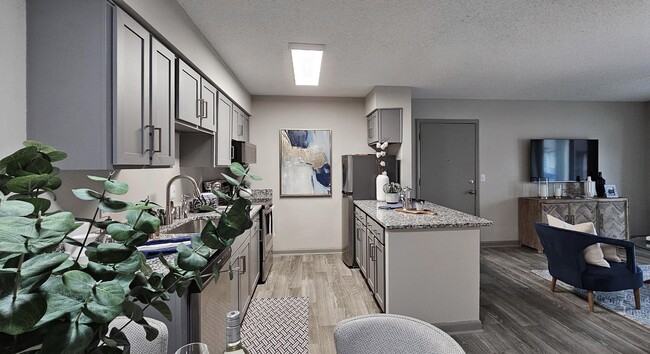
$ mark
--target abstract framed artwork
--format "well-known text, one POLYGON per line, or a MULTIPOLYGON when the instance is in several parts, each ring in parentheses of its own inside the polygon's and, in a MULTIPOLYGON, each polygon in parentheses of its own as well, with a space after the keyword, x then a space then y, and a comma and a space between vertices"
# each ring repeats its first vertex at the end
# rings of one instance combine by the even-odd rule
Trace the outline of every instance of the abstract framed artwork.
POLYGON ((331 197, 332 193, 331 188, 331 130, 302 130, 280 129, 280 197, 331 197))

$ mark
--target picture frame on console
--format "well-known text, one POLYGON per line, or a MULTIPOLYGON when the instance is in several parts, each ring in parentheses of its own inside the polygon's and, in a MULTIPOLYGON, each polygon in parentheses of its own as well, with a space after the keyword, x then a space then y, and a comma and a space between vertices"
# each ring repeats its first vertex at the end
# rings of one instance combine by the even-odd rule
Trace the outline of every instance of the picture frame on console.
POLYGON ((605 197, 608 198, 618 198, 618 194, 617 190, 616 185, 612 184, 608 184, 604 186, 605 188, 605 197))

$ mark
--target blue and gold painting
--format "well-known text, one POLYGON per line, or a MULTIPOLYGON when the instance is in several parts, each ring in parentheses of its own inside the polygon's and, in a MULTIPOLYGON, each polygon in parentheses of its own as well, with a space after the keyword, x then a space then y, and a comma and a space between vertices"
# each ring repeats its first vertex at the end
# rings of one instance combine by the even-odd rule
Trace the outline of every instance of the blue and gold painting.
POLYGON ((280 159, 280 188, 281 196, 331 196, 331 130, 294 130, 282 129, 280 133, 281 154, 280 159))

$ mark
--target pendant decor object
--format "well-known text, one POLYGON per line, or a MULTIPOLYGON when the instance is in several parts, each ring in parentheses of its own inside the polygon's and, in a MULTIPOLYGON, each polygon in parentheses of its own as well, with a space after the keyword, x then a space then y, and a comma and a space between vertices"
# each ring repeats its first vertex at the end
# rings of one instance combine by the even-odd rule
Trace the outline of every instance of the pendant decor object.
POLYGON ((602 172, 598 172, 598 176, 595 181, 595 187, 597 196, 602 198, 606 196, 605 193, 605 187, 606 181, 602 176, 602 172))
POLYGON ((588 176, 584 183, 583 189, 584 195, 587 198, 591 198, 595 196, 595 183, 591 180, 591 176, 588 176))
POLYGON ((376 200, 379 201, 385 201, 386 197, 383 189, 384 185, 389 183, 389 179, 385 171, 383 173, 377 176, 376 179, 376 200))

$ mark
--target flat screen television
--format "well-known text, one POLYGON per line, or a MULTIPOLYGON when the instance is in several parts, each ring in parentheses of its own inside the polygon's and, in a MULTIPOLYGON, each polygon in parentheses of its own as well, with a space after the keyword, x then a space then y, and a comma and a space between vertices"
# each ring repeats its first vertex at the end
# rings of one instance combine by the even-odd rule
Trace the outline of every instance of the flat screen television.
POLYGON ((541 178, 547 178, 551 182, 564 182, 575 181, 578 176, 582 182, 587 176, 591 176, 593 181, 597 175, 598 167, 598 140, 592 139, 531 139, 530 144, 530 178, 531 182, 535 182, 541 178))

